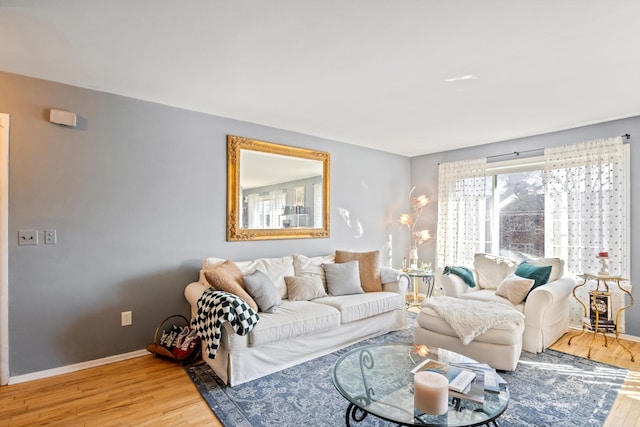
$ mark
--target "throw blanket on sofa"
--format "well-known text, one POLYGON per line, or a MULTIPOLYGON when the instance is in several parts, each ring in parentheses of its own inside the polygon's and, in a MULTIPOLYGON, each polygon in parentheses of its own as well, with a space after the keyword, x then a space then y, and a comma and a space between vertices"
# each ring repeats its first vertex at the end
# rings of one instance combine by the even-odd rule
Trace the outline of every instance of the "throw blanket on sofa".
POLYGON ((198 309, 196 318, 193 321, 193 325, 201 339, 205 342, 207 354, 212 359, 216 357, 221 338, 222 325, 226 322, 230 323, 236 333, 240 335, 245 335, 250 332, 257 323, 259 319, 258 315, 244 300, 233 294, 208 288, 198 300, 197 305, 198 309))
POLYGON ((474 288, 476 286, 472 270, 466 267, 460 266, 445 266, 442 274, 444 275, 453 274, 459 276, 470 288, 474 288))
POLYGON ((443 320, 447 322, 456 333, 464 345, 468 344, 481 334, 494 327, 507 322, 520 322, 524 321, 525 316, 520 312, 514 308, 502 303, 471 300, 467 300, 453 297, 441 296, 425 300, 423 305, 432 308, 443 320))

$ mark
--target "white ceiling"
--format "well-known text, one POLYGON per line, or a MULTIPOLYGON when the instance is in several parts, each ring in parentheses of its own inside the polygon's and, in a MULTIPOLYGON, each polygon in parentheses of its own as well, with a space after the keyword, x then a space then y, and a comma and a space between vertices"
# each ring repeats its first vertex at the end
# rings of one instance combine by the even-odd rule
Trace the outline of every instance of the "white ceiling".
POLYGON ((640 114, 640 1, 634 0, 466 0, 227 0, 99 0, 0 0, 0 70, 31 76, 294 131, 411 156, 559 130, 640 114))

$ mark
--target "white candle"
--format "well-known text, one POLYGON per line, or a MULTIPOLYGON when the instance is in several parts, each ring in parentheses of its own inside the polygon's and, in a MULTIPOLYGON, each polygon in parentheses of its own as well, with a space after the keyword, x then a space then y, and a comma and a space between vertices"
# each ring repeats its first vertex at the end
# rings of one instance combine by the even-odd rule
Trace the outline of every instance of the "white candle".
POLYGON ((440 415, 445 414, 448 410, 448 381, 446 377, 435 372, 421 371, 414 374, 414 406, 420 411, 427 414, 436 415, 440 415))

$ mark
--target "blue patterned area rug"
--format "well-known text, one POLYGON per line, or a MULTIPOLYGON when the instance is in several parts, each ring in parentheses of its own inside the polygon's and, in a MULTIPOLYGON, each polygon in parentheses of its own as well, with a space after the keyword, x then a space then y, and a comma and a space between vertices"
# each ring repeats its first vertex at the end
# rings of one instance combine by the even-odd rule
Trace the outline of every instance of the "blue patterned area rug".
MULTIPOLYGON (((332 368, 337 359, 348 350, 356 346, 387 343, 412 344, 412 326, 404 330, 369 339, 353 346, 244 384, 233 387, 226 387, 205 363, 185 368, 202 396, 225 427, 296 426, 344 426, 346 409, 349 403, 335 390, 332 381, 332 368)), ((601 426, 607 417, 619 390, 627 374, 627 370, 548 349, 543 353, 535 355, 523 352, 516 371, 499 373, 509 384, 511 399, 505 412, 497 421, 501 427, 514 426, 570 426, 574 427, 601 426)), ((365 427, 394 425, 370 415, 357 425, 365 427)), ((416 317, 411 316, 410 325, 416 317)))

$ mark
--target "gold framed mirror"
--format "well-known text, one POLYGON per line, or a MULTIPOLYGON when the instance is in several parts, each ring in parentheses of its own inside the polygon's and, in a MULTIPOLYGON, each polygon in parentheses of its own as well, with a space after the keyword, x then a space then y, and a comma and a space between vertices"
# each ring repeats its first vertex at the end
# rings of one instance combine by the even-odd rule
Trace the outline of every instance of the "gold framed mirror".
POLYGON ((236 241, 303 238, 328 238, 330 226, 329 210, 330 192, 330 157, 329 153, 271 143, 232 135, 227 136, 227 241, 236 241))

